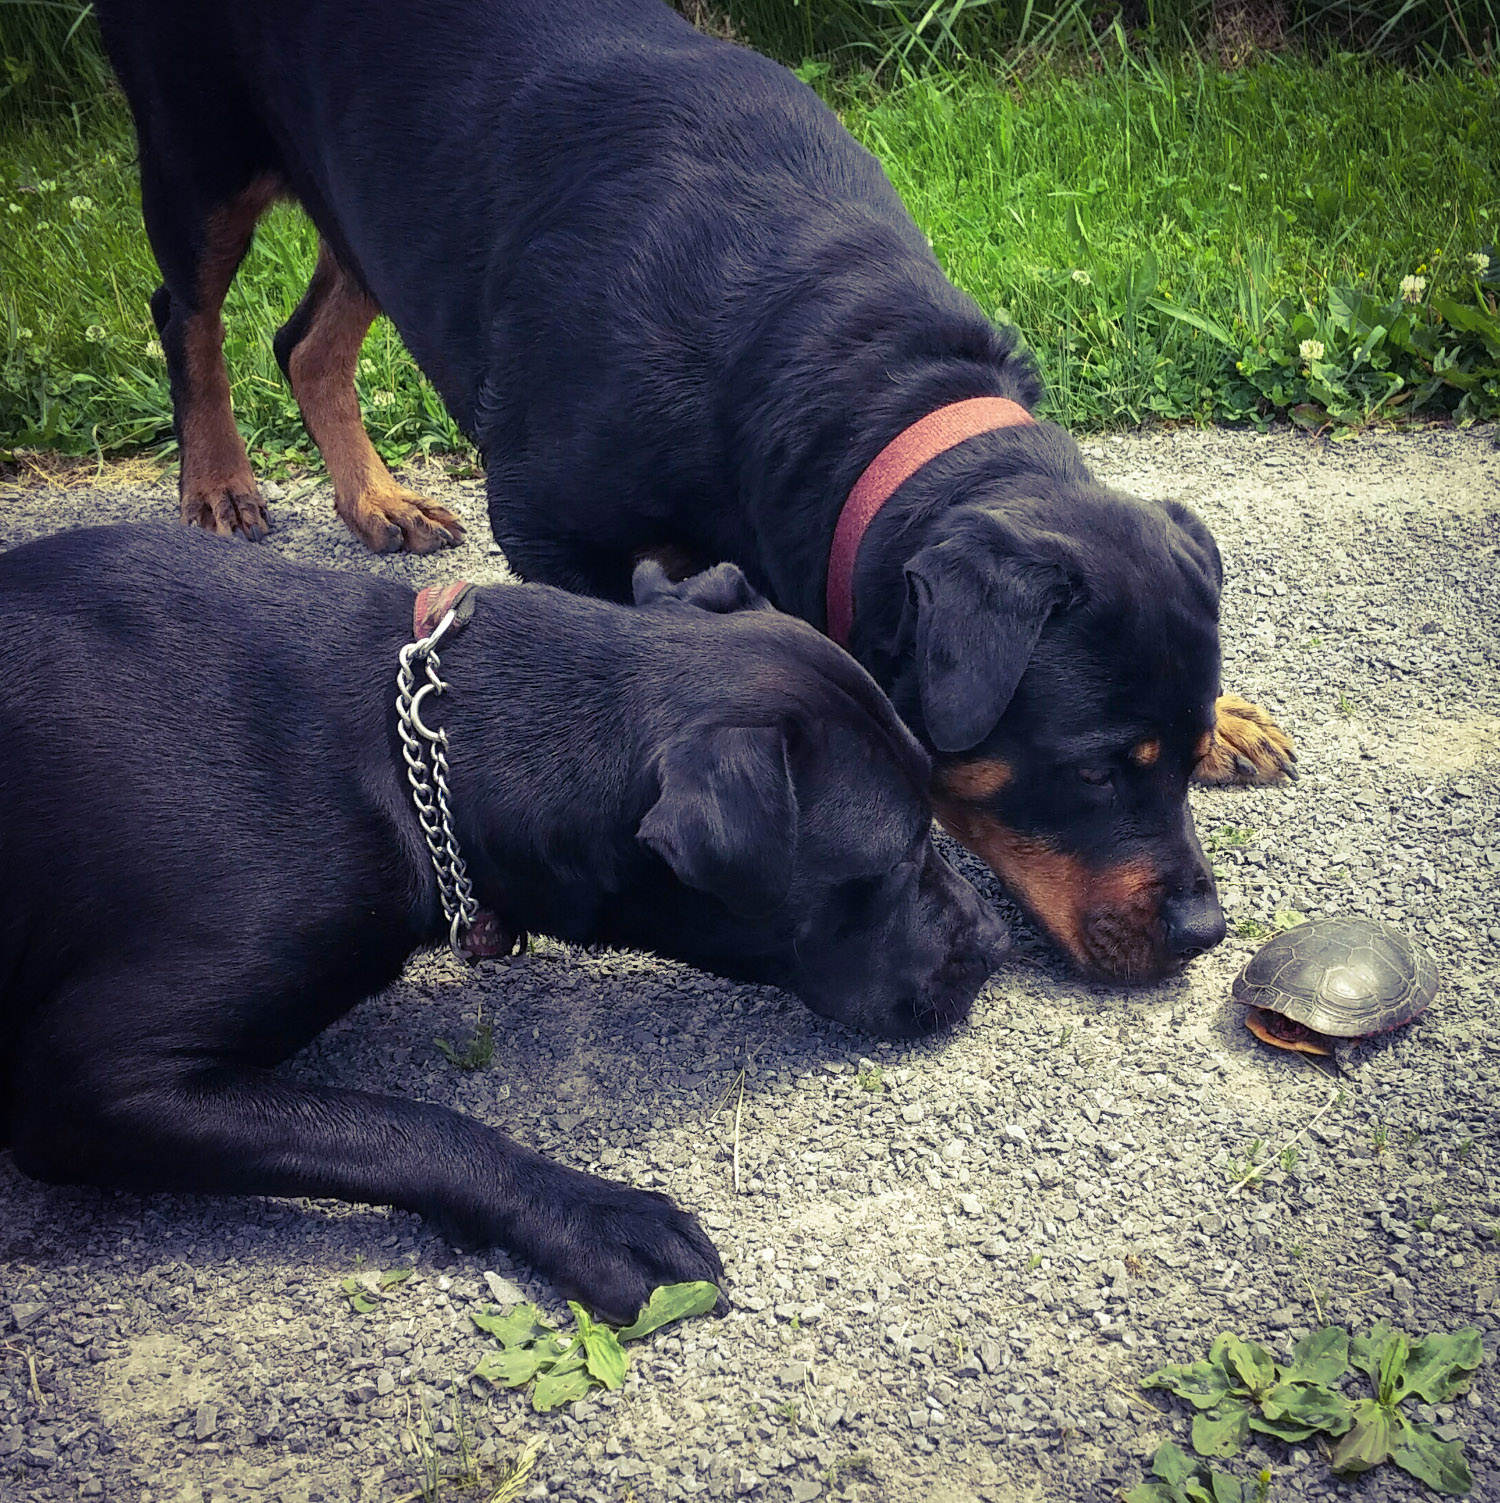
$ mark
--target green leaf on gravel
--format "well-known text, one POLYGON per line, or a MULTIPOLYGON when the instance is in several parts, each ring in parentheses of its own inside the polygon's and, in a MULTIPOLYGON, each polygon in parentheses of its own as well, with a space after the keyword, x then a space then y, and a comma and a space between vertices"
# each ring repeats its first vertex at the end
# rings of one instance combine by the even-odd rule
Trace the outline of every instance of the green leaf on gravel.
POLYGON ((1210 1409, 1220 1402, 1230 1391, 1232 1386, 1230 1378, 1218 1364, 1204 1359, 1190 1364, 1169 1364, 1143 1380, 1142 1386, 1146 1388, 1164 1388, 1185 1399, 1199 1409, 1210 1409))
POLYGON ((1445 1403, 1466 1390, 1483 1356, 1482 1340, 1478 1329, 1470 1327, 1454 1333, 1432 1333, 1411 1345, 1402 1379, 1402 1395, 1415 1394, 1430 1404, 1445 1403))
POLYGON ((1276 1365, 1270 1354, 1257 1344, 1243 1341, 1227 1331, 1219 1336, 1210 1349, 1209 1361, 1216 1361, 1234 1376, 1253 1394, 1258 1394, 1273 1385, 1277 1372, 1276 1365))
POLYGON ((1285 1374, 1287 1380, 1307 1382, 1330 1386, 1338 1381, 1348 1369, 1348 1335, 1341 1327, 1325 1327, 1306 1336, 1294 1348, 1292 1364, 1285 1374))
POLYGON ((507 1348, 535 1340, 556 1330, 544 1321, 537 1307, 529 1302, 514 1306, 507 1314, 501 1315, 487 1311, 471 1311, 471 1318, 479 1329, 495 1337, 507 1348))
POLYGON ((1249 1401, 1231 1396, 1214 1409, 1194 1415, 1191 1433, 1193 1448, 1201 1456, 1227 1457, 1234 1454, 1248 1437, 1250 1409, 1249 1401))
POLYGON ((1292 1441, 1305 1440, 1318 1430, 1336 1436, 1344 1434, 1353 1422, 1351 1406, 1342 1394, 1318 1384, 1286 1381, 1276 1385, 1263 1399, 1260 1415, 1251 1415, 1251 1428, 1292 1441))
POLYGON ((1196 1463, 1172 1442, 1166 1441, 1159 1447, 1152 1460, 1152 1470, 1158 1481, 1144 1481, 1125 1495, 1125 1503, 1243 1503, 1256 1496, 1253 1482, 1242 1483, 1231 1475, 1217 1471, 1202 1463, 1196 1463))
POLYGON ((473 1375, 493 1384, 506 1387, 519 1387, 532 1379, 549 1359, 544 1353, 534 1346, 518 1346, 484 1353, 474 1371, 473 1375))
POLYGON ((628 1359, 613 1330, 607 1326, 595 1323, 583 1307, 570 1300, 569 1305, 578 1321, 580 1341, 582 1345, 590 1374, 608 1390, 619 1389, 623 1384, 628 1359))
POLYGON ((538 1378, 532 1394, 533 1407, 538 1411, 547 1411, 578 1400, 586 1396, 592 1384, 592 1380, 586 1368, 580 1364, 576 1366, 557 1368, 538 1378))
POLYGON ((412 1276, 414 1269, 409 1268, 395 1268, 382 1272, 378 1277, 378 1286, 381 1291, 389 1290, 407 1281, 412 1276))
POLYGON ((1392 1460, 1400 1467, 1439 1492, 1455 1495, 1466 1495, 1472 1487, 1472 1477, 1462 1455, 1462 1441, 1442 1441, 1427 1426, 1419 1426, 1397 1415, 1392 1446, 1392 1460))
POLYGON ((660 1287, 653 1292, 633 1323, 617 1332, 618 1338, 621 1342, 637 1340, 672 1322, 707 1313, 717 1305, 720 1294, 717 1284, 706 1281, 695 1281, 660 1287))
POLYGON ((1352 1427, 1335 1448, 1330 1461, 1331 1468, 1337 1473, 1352 1474, 1367 1471, 1391 1458, 1394 1426, 1392 1410, 1373 1399, 1363 1399, 1354 1405, 1352 1427))

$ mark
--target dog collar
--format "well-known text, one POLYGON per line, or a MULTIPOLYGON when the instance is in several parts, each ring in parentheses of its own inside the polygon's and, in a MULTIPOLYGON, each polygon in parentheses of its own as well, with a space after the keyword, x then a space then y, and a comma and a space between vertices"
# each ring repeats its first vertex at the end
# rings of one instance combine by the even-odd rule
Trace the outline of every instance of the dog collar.
POLYGON ((934 458, 970 438, 1001 428, 1032 423, 1034 419, 1022 405, 1005 397, 980 397, 958 401, 936 410, 900 432, 872 459, 848 496, 838 518, 829 557, 826 588, 827 634, 839 645, 848 648, 853 621, 853 573, 860 544, 873 519, 898 488, 934 458))
POLYGON ((448 686, 439 676, 440 660, 435 648, 444 637, 461 630, 473 614, 477 600, 476 587, 462 579, 442 588, 431 586, 419 591, 413 607, 413 640, 399 652, 397 723, 415 808, 428 847, 449 932, 449 945, 458 957, 467 961, 511 955, 525 939, 508 929, 494 913, 478 908, 453 826, 448 775, 446 729, 428 727, 421 718, 421 702, 428 694, 442 694, 448 686), (424 669, 427 681, 420 689, 415 687, 417 665, 424 669))

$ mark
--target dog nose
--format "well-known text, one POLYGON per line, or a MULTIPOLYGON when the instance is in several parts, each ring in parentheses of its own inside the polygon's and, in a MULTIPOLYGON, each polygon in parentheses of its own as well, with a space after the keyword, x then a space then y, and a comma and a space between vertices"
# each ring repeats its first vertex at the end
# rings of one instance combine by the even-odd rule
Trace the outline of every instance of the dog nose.
POLYGON ((1162 916, 1167 947, 1176 958, 1185 962, 1192 959, 1219 944, 1226 935, 1226 923, 1222 909, 1212 889, 1205 891, 1181 893, 1167 898, 1162 907, 1162 916))

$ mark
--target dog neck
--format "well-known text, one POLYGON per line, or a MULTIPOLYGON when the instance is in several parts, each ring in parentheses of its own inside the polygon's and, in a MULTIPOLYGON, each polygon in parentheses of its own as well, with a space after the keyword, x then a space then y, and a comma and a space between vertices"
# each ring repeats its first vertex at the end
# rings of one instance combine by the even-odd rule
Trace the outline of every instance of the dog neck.
POLYGON ((837 522, 827 568, 826 589, 826 632, 836 643, 848 649, 853 625, 853 583, 860 542, 882 507, 908 479, 936 457, 970 438, 1005 427, 1031 424, 1034 420, 1023 405, 1007 397, 977 397, 945 405, 904 429, 881 449, 861 475, 845 502, 837 522))

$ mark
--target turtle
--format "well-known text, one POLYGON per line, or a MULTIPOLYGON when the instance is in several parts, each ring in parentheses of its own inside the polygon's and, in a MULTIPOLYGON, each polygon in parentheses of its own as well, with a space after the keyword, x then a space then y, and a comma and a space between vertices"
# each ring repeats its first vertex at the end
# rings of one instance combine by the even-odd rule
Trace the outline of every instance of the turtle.
POLYGON ((1331 1056, 1336 1041, 1378 1034, 1410 1022, 1432 1002, 1438 990, 1438 973, 1432 958, 1400 929, 1381 921, 1356 917, 1337 917, 1301 924, 1274 937, 1254 954, 1232 984, 1232 997, 1247 1007, 1246 1026, 1262 1041, 1284 1049, 1331 1056))

